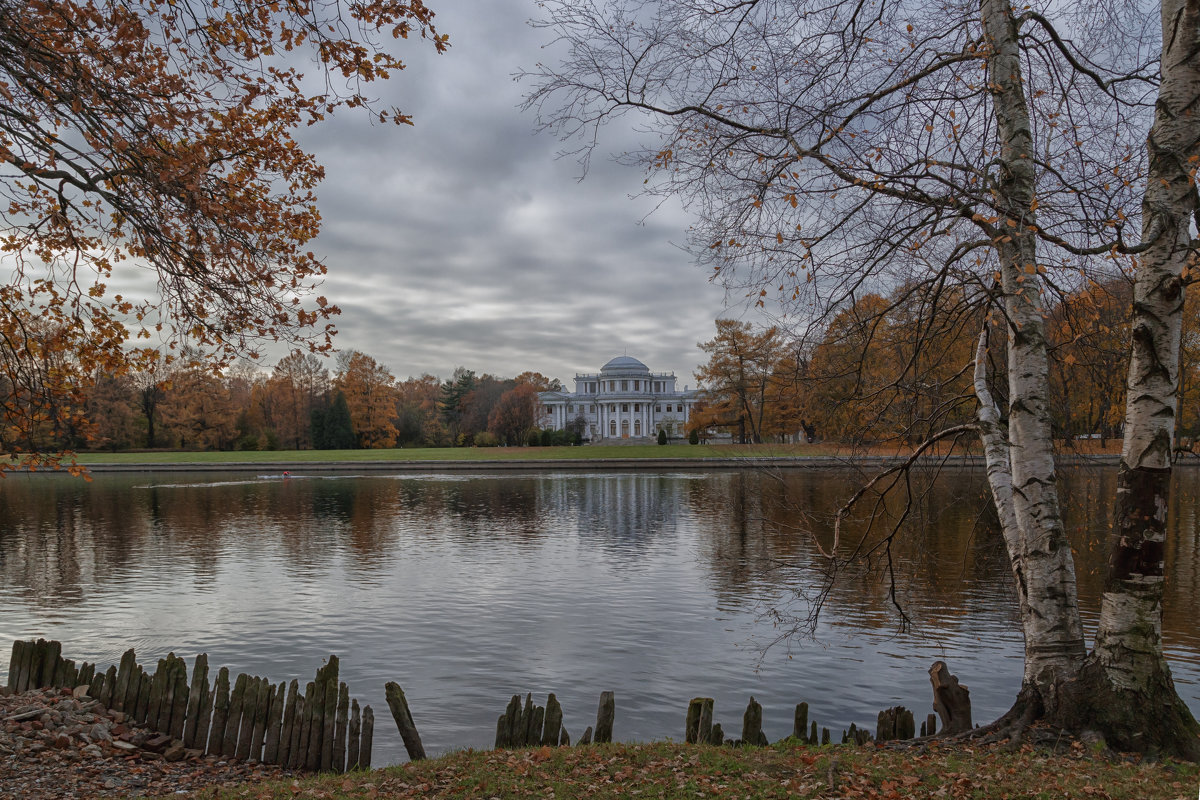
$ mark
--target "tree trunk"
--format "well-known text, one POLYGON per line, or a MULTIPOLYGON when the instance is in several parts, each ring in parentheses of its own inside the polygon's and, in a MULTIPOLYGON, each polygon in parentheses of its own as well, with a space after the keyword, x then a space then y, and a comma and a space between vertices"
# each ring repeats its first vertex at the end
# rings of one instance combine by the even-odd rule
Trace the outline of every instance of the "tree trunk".
POLYGON ((1059 509, 1050 422, 1048 366, 1040 278, 1036 261, 1034 195, 1036 176, 1028 108, 1024 94, 1016 23, 1008 0, 981 0, 982 25, 990 47, 988 58, 989 81, 1001 140, 1000 173, 995 194, 1001 218, 993 234, 999 258, 1008 337, 1009 423, 1007 441, 989 447, 990 462, 1000 457, 1003 463, 989 463, 989 473, 1018 592, 1025 645, 1025 665, 1022 696, 1050 710, 1057 705, 1057 685, 1078 673, 1087 653, 1078 609, 1074 568, 1059 509))
POLYGON ((1190 223, 1198 209, 1194 176, 1200 149, 1200 127, 1196 114, 1200 98, 1200 0, 1163 0, 1162 11, 1163 47, 1160 88, 1154 121, 1147 139, 1149 170, 1143 204, 1143 243, 1149 246, 1138 262, 1135 276, 1131 352, 1128 370, 1125 427, 1116 500, 1117 541, 1113 544, 1085 695, 1092 703, 1101 731, 1113 746, 1145 752, 1163 752, 1195 760, 1200 758, 1200 727, 1177 694, 1162 649, 1161 633, 1165 542, 1177 400, 1184 291, 1183 277, 1196 266, 1195 243, 1190 240, 1190 223))

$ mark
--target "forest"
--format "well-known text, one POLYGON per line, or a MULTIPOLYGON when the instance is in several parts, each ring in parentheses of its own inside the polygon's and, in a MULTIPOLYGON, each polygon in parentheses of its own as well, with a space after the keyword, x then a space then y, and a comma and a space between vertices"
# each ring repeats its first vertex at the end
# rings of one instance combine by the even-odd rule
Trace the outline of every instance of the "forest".
MULTIPOLYGON (((297 351, 268 368, 246 360, 220 371, 185 352, 177 358, 148 360, 145 366, 116 377, 98 369, 77 384, 68 409, 44 416, 45 423, 4 446, 26 450, 283 450, 567 444, 577 440, 575 431, 542 431, 538 426, 537 392, 563 387, 560 381, 529 370, 511 379, 458 367, 445 379, 428 374, 400 379, 369 354, 345 350, 332 359, 297 351)), ((900 289, 886 295, 868 293, 839 309, 816 335, 803 336, 781 327, 718 319, 713 339, 698 344, 706 360, 695 371, 702 393, 690 426, 703 438, 747 443, 819 441, 841 445, 917 446, 943 425, 970 422, 976 414, 970 367, 982 311, 926 313, 921 295, 900 289)), ((1058 439, 1120 439, 1130 332, 1130 282, 1117 278, 1061 296, 1049 315, 1053 426, 1058 439)), ((1200 436, 1200 341, 1194 295, 1188 298, 1181 356, 1178 439, 1200 436)))

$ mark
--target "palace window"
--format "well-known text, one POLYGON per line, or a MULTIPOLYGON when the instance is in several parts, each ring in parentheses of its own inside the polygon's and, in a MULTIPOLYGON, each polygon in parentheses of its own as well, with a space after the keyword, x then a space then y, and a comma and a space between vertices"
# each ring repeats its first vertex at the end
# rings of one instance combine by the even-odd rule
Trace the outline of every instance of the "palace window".
POLYGON ((629 410, 629 404, 626 403, 621 405, 621 408, 622 412, 628 412, 629 410))
POLYGON ((610 420, 610 436, 615 437, 617 433, 616 420, 610 420))
POLYGON ((615 412, 616 410, 616 405, 614 404, 610 404, 609 407, 610 412, 615 412))
POLYGON ((595 406, 593 405, 589 405, 588 409, 590 414, 591 413, 595 414, 595 406))
POLYGON ((573 404, 568 404, 567 408, 567 412, 571 414, 574 410, 573 404))
POLYGON ((640 403, 634 405, 634 411, 636 412, 640 412, 640 403))
POLYGON ((662 406, 660 405, 656 405, 655 408, 655 412, 657 413, 661 413, 662 411, 662 406))
POLYGON ((628 389, 628 380, 622 380, 621 383, 621 390, 623 391, 627 391, 628 389))
POLYGON ((640 437, 641 435, 641 420, 637 418, 634 422, 634 435, 640 437))
POLYGON ((638 380, 634 380, 634 390, 636 391, 640 391, 640 381, 638 380))

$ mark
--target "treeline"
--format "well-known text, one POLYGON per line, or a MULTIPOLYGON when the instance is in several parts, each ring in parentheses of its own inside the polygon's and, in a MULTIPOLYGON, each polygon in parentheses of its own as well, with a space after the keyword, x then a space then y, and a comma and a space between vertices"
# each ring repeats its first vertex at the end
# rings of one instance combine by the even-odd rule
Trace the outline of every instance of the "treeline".
MULTIPOLYGON (((732 320, 717 320, 715 338, 699 345, 710 358, 696 373, 706 393, 692 420, 695 427, 725 431, 742 442, 787 441, 817 438, 851 444, 901 443, 916 445, 952 426, 970 424, 975 420, 972 361, 984 319, 977 303, 940 299, 935 311, 927 296, 901 287, 888 296, 869 292, 832 314, 821 328, 796 338, 775 327, 758 327, 732 320)), ((1130 336, 1131 285, 1120 278, 1094 283, 1059 297, 1048 313, 1052 419, 1056 438, 1119 438, 1125 403, 1125 382, 1130 336)), ((1200 438, 1200 306, 1192 293, 1185 308, 1177 437, 1200 438)), ((993 342, 1008 337, 1002 319, 991 320, 993 342)), ((1006 396, 1004 380, 990 380, 997 397, 1006 396)))
POLYGON ((169 362, 150 358, 142 368, 117 377, 98 370, 73 395, 82 413, 64 416, 79 422, 38 431, 34 440, 22 443, 26 449, 98 449, 275 450, 514 445, 571 443, 576 437, 566 432, 537 429, 537 392, 560 387, 560 383, 532 371, 508 379, 458 368, 446 382, 427 374, 398 381, 387 367, 363 352, 341 352, 331 372, 326 359, 297 351, 268 370, 245 362, 220 373, 205 366, 199 358, 185 356, 169 362))

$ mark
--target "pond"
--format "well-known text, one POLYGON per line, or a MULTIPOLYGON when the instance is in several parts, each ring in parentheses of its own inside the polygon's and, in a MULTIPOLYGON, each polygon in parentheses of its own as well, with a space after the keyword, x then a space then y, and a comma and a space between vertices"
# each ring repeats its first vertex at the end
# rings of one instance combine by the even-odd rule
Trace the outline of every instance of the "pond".
MULTIPOLYGON (((861 480, 851 471, 744 471, 660 474, 644 472, 294 476, 223 473, 100 474, 90 483, 64 476, 20 475, 0 480, 0 649, 18 638, 58 638, 67 657, 108 665, 133 646, 144 665, 172 651, 188 660, 205 651, 211 664, 279 680, 309 680, 330 652, 338 655, 352 694, 376 709, 375 765, 403 760, 403 749, 382 696, 386 680, 404 687, 428 753, 493 744, 496 720, 513 694, 556 692, 573 739, 594 722, 600 691, 617 693, 616 739, 682 739, 687 701, 701 695, 716 698, 715 720, 735 736, 751 694, 764 705, 764 730, 773 741, 790 733, 794 704, 807 700, 811 717, 838 733, 852 722, 873 729, 878 710, 902 703, 922 717, 932 709, 927 667, 942 658, 971 690, 976 722, 996 718, 1014 698, 1021 676, 1021 642, 1009 572, 979 471, 952 470, 934 480, 893 548, 898 602, 913 623, 904 631, 880 570, 846 569, 826 594, 822 560, 810 533, 827 542, 829 513, 861 480), (785 636, 810 620, 811 600, 825 598, 811 638, 785 636)), ((1200 521, 1197 514, 1200 470, 1177 470, 1164 636, 1178 688, 1194 711, 1200 711, 1200 521)), ((1115 470, 1072 468, 1061 478, 1086 619, 1094 622, 1110 533, 1115 470)))

